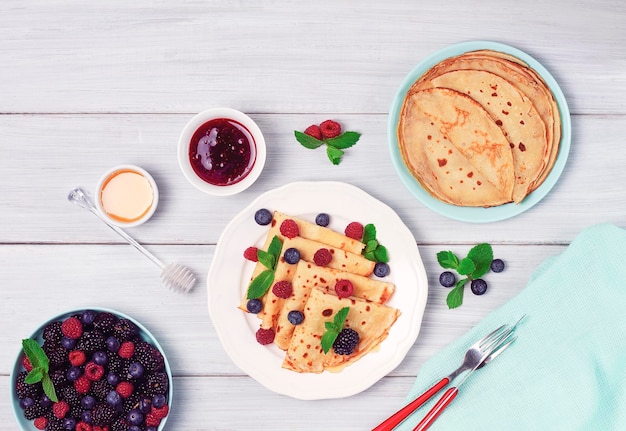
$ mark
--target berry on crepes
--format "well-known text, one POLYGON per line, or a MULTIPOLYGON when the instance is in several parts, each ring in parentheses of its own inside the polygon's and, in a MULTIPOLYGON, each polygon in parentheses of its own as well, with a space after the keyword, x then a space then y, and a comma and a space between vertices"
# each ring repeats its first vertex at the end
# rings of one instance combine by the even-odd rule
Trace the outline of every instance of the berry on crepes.
POLYGON ((258 342, 263 345, 267 345, 272 343, 274 341, 275 335, 275 334, 274 330, 270 328, 268 329, 263 328, 259 328, 256 333, 256 337, 257 341, 258 342))
POLYGON ((299 229, 297 223, 292 219, 285 219, 281 224, 279 229, 281 234, 286 237, 292 239, 299 235, 299 229))
POLYGON ((329 249, 323 248, 319 248, 314 254, 313 259, 315 264, 319 266, 327 266, 332 260, 332 254, 329 249))
POLYGON ((288 298, 292 295, 293 291, 293 287, 291 282, 284 280, 282 280, 275 283, 272 288, 272 293, 279 298, 284 299, 288 298))

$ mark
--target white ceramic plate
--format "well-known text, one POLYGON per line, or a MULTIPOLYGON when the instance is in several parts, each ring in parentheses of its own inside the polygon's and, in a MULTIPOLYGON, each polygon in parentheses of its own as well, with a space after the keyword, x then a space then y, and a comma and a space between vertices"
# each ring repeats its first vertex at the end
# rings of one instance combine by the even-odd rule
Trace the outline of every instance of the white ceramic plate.
POLYGON ((428 283, 425 270, 413 235, 391 208, 354 186, 337 182, 296 182, 264 193, 234 218, 221 235, 208 275, 208 306, 211 318, 226 352, 237 366, 267 388, 278 393, 305 400, 336 398, 351 396, 368 388, 399 365, 417 338, 427 298, 428 283), (261 208, 275 210, 313 222, 319 212, 329 213, 331 220, 330 228, 341 232, 349 222, 373 223, 377 229, 377 239, 388 248, 391 272, 384 280, 396 283, 396 290, 387 305, 400 309, 402 313, 377 351, 370 353, 338 373, 325 372, 320 374, 298 373, 281 368, 285 353, 273 345, 265 346, 258 344, 255 337, 260 321, 256 316, 243 312, 237 308, 245 294, 255 264, 244 259, 243 251, 250 246, 262 247, 269 228, 255 224, 254 213, 261 208))
POLYGON ((528 210, 541 201, 555 185, 565 167, 569 155, 571 139, 571 122, 569 109, 564 95, 557 82, 547 69, 535 59, 521 50, 504 44, 487 41, 470 41, 449 46, 434 53, 423 60, 407 75, 398 90, 392 103, 388 120, 388 140, 393 164, 403 183, 423 204, 436 212, 449 218, 467 222, 481 223, 499 221, 518 215, 528 210), (560 111, 562 130, 559 152, 553 168, 543 184, 530 194, 519 204, 512 203, 488 208, 474 207, 463 207, 447 204, 431 196, 413 176, 405 165, 400 153, 397 135, 397 130, 402 106, 407 92, 415 81, 433 66, 446 59, 466 52, 486 49, 510 54, 522 60, 538 73, 548 85, 554 96, 560 111))

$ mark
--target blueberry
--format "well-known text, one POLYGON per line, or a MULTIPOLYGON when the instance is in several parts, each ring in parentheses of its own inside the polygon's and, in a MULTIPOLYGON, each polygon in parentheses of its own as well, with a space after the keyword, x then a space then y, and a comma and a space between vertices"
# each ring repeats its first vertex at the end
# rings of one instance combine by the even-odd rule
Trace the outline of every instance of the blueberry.
POLYGON ((91 424, 92 420, 92 414, 90 410, 86 410, 81 413, 81 418, 82 422, 84 422, 88 424, 91 424))
POLYGON ((108 359, 108 357, 106 353, 101 351, 96 351, 93 355, 93 360, 96 364, 101 365, 103 365, 107 363, 108 359))
POLYGON ((76 341, 78 340, 67 337, 63 336, 65 337, 62 337, 61 342, 62 347, 68 350, 69 350, 75 347, 76 343, 76 341))
POLYGON ((131 425, 128 429, 128 431, 142 431, 142 428, 136 425, 131 425))
POLYGON ((95 318, 98 313, 96 311, 92 310, 86 310, 82 313, 81 320, 84 325, 89 325, 93 324, 95 318))
POLYGON ((52 405, 52 401, 50 399, 46 394, 42 394, 41 397, 40 401, 40 405, 45 408, 49 407, 52 405))
POLYGON ((450 271, 446 271, 441 273, 439 280, 440 284, 445 287, 450 287, 454 286, 456 282, 456 278, 454 274, 450 271))
POLYGON ((328 214, 326 213, 321 213, 316 216, 315 221, 316 224, 323 227, 327 227, 328 226, 330 222, 330 218, 328 214))
POLYGON ((143 396, 145 397, 140 398, 138 405, 139 409, 142 413, 150 413, 152 405, 152 398, 147 396, 143 396))
POLYGON ((505 266, 504 262, 500 259, 494 259, 491 263, 491 270, 496 273, 499 273, 503 271, 505 267, 505 266))
POLYGON ((271 222, 273 217, 271 212, 268 210, 263 208, 256 211, 254 218, 255 218, 256 223, 263 226, 267 225, 271 222))
POLYGON ((128 372, 130 376, 136 379, 140 379, 144 374, 144 368, 142 364, 138 362, 134 362, 129 365, 128 372))
POLYGON ((246 307, 249 312, 253 314, 257 314, 258 313, 262 310, 263 306, 262 302, 258 299, 251 299, 247 301, 246 307))
POLYGON ((487 284, 485 280, 481 279, 476 279, 471 281, 471 288, 472 292, 476 295, 482 295, 486 292, 487 288, 487 284))
POLYGON ((112 372, 109 372, 106 377, 107 382, 113 386, 115 386, 120 382, 120 378, 119 377, 116 373, 112 372))
POLYGON ((115 407, 116 406, 120 405, 122 400, 120 395, 117 391, 113 390, 110 390, 106 397, 106 402, 110 405, 115 407))
POLYGON ((128 412, 127 418, 128 422, 132 425, 140 425, 143 421, 144 417, 142 412, 137 409, 133 409, 128 412))
POLYGON ((304 319, 304 317, 303 313, 297 310, 293 310, 288 313, 288 321, 294 325, 297 325, 302 323, 304 319))
POLYGON ((166 400, 165 395, 161 394, 155 394, 152 399, 152 405, 156 408, 160 408, 164 406, 166 402, 166 400))
POLYGON ((381 262, 377 262, 375 265, 374 270, 374 274, 378 277, 384 277, 388 275, 390 271, 389 265, 387 263, 381 262))
POLYGON ((81 373, 81 369, 75 366, 71 366, 67 371, 66 375, 67 379, 71 381, 75 381, 80 377, 81 373))
POLYGON ((107 349, 110 351, 115 353, 119 350, 120 344, 119 340, 115 337, 113 336, 109 336, 106 341, 107 349))
POLYGON ((62 422, 63 429, 68 430, 74 430, 76 426, 76 420, 73 418, 64 418, 62 422))
POLYGON ((81 400, 81 406, 86 409, 90 410, 94 407, 96 403, 96 400, 93 396, 89 395, 85 395, 81 400))
POLYGON ((33 398, 29 397, 24 397, 26 398, 21 399, 19 404, 22 409, 25 409, 34 405, 35 402, 34 402, 33 398))
POLYGON ((286 249, 283 255, 284 260, 289 264, 296 264, 300 259, 300 255, 299 251, 295 248, 291 247, 291 248, 286 249))

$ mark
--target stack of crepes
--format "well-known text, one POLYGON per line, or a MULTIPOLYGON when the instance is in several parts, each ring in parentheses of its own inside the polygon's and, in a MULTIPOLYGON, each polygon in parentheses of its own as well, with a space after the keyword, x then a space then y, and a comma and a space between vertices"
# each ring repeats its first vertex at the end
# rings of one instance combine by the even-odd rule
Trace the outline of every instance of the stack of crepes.
MULTIPOLYGON (((396 287, 391 283, 371 278, 375 263, 363 257, 361 253, 365 246, 361 242, 324 227, 296 218, 275 211, 263 250, 267 249, 275 235, 282 241, 282 252, 293 247, 300 252, 300 261, 295 264, 288 264, 281 255, 275 269, 274 282, 289 281, 293 287, 293 294, 285 299, 277 297, 270 288, 262 298, 263 310, 256 315, 261 319, 260 328, 275 330, 274 343, 286 353, 282 367, 293 371, 319 373, 325 370, 338 370, 354 362, 378 346, 387 336, 390 328, 401 313, 396 309, 385 305, 396 287), (332 321, 335 314, 344 307, 350 307, 344 326, 352 328, 359 333, 360 341, 352 355, 337 355, 331 349, 327 354, 322 351, 321 338, 325 331, 325 322, 332 321), (354 288, 353 295, 347 298, 339 298, 333 289, 338 280, 349 280, 354 288), (283 237, 279 226, 287 219, 295 220, 300 234, 294 238, 283 237), (327 248, 333 256, 328 266, 322 267, 314 264, 313 255, 321 248, 327 248), (290 323, 287 317, 291 310, 302 311, 305 320, 297 326, 290 323)), ((266 268, 258 262, 252 275, 252 280, 266 268)), ((239 307, 246 312, 246 298, 239 307)))
POLYGON ((537 72, 515 57, 500 52, 483 50, 470 52, 444 60, 430 69, 411 86, 404 100, 397 132, 400 151, 405 164, 412 174, 431 195, 444 202, 460 206, 489 207, 513 202, 518 203, 543 183, 555 163, 561 137, 561 123, 558 106, 550 89, 537 72))

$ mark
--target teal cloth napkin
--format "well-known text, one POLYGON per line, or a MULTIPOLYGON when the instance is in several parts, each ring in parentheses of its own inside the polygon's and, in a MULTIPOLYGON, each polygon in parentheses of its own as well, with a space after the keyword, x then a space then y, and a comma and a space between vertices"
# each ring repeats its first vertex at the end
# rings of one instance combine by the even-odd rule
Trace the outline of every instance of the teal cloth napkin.
MULTIPOLYGON (((536 270, 528 284, 518 295, 483 319, 476 327, 428 360, 421 369, 406 401, 413 399, 459 365, 468 346, 503 323, 513 323, 523 314, 528 315, 517 330, 518 340, 491 363, 471 376, 460 389, 456 398, 435 422, 429 430, 484 430, 529 431, 626 430, 626 231, 608 223, 585 228, 562 254, 545 262, 536 270)), ((442 391, 399 426, 397 430, 411 430, 441 396, 442 391)))

